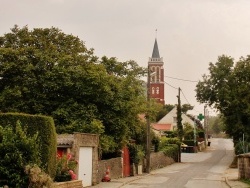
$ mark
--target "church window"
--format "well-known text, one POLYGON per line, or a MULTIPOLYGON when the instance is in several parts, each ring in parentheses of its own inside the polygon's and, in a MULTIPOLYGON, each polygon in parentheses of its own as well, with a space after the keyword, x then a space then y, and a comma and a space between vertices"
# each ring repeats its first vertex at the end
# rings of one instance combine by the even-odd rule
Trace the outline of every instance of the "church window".
POLYGON ((159 94, 159 87, 157 87, 156 90, 156 94, 159 94))
POLYGON ((152 94, 156 93, 155 92, 155 88, 153 86, 152 88, 152 94))

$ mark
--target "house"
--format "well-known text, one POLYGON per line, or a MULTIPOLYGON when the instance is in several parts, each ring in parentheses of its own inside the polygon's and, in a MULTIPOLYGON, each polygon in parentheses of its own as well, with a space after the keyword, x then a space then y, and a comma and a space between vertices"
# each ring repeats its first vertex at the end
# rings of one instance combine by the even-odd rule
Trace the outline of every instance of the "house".
POLYGON ((170 131, 171 129, 171 124, 163 124, 153 123, 155 124, 151 124, 151 127, 154 132, 157 136, 161 137, 167 135, 163 132, 167 131, 170 131))
MULTIPOLYGON (((160 120, 157 122, 157 126, 155 127, 161 127, 162 124, 162 127, 166 127, 167 124, 169 126, 168 130, 171 131, 177 130, 177 108, 176 105, 173 109, 160 120)), ((194 121, 185 114, 182 113, 182 124, 184 127, 186 122, 187 123, 191 125, 193 128, 194 124, 194 121)))

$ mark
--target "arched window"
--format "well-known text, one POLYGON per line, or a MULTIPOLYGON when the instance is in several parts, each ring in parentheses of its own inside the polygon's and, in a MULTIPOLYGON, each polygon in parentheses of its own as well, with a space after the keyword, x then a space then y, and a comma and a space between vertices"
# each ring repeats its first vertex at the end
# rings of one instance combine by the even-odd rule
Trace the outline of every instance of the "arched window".
POLYGON ((152 88, 152 94, 156 93, 155 92, 155 88, 153 86, 152 88))
POLYGON ((156 81, 159 82, 160 80, 160 67, 157 67, 156 76, 157 76, 156 81))
POLYGON ((159 94, 159 87, 157 87, 156 90, 156 94, 159 94))

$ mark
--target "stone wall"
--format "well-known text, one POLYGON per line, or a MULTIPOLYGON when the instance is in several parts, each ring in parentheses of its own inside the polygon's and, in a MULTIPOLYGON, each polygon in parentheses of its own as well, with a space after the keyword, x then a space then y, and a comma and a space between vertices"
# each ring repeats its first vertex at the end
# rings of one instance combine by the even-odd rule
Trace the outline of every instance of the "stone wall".
POLYGON ((159 152, 155 153, 151 153, 150 158, 150 169, 152 170, 162 168, 172 164, 175 163, 174 159, 171 158, 166 156, 163 152, 159 152))
POLYGON ((105 174, 108 167, 110 168, 110 177, 112 182, 112 179, 115 179, 123 177, 122 160, 121 156, 116 158, 109 159, 107 160, 103 160, 99 161, 98 168, 98 182, 102 182, 101 181, 105 174))
POLYGON ((238 163, 239 175, 239 179, 250 179, 250 153, 246 153, 248 154, 244 154, 238 155, 238 163))
POLYGON ((54 183, 55 188, 83 188, 82 184, 82 180, 77 180, 73 181, 69 181, 65 182, 54 183))

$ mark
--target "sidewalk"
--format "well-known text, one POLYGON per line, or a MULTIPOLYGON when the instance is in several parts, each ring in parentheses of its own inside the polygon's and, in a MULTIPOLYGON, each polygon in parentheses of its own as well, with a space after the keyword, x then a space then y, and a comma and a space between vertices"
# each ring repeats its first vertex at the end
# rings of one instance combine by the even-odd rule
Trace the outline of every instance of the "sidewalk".
MULTIPOLYGON (((143 174, 141 175, 128 177, 117 179, 111 179, 111 181, 109 182, 102 182, 94 186, 90 186, 89 188, 119 188, 126 184, 130 183, 146 176, 150 174, 143 174)), ((250 188, 250 186, 240 181, 238 181, 238 169, 236 168, 230 168, 228 169, 227 169, 224 175, 226 184, 231 188, 250 188)), ((152 173, 158 172, 157 171, 157 170, 152 171, 152 173)))
POLYGON ((225 176, 225 180, 227 184, 230 188, 250 188, 250 185, 249 185, 238 180, 238 169, 236 168, 228 168, 230 169, 226 170, 225 176))

